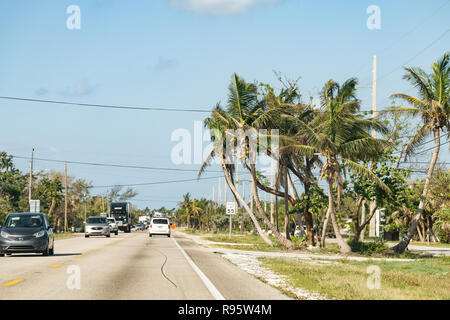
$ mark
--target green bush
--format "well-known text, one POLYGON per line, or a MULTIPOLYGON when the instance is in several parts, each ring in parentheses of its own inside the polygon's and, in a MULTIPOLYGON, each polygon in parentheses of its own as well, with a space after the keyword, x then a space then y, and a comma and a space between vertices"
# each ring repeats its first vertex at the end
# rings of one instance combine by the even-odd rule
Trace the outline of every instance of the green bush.
POLYGON ((447 206, 436 212, 435 217, 436 221, 433 226, 433 230, 439 239, 441 243, 450 243, 450 207, 447 206))
POLYGON ((381 253, 385 252, 388 248, 383 239, 379 238, 378 238, 373 242, 361 242, 355 239, 350 239, 352 240, 347 241, 353 253, 354 252, 359 253, 365 255, 381 254, 381 253))

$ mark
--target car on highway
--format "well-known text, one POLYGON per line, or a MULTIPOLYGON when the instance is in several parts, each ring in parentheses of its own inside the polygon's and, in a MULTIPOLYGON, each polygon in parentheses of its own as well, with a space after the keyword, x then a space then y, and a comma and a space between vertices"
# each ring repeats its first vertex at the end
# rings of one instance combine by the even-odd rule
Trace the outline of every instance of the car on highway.
POLYGON ((116 220, 115 219, 115 218, 110 217, 108 218, 107 219, 110 228, 110 232, 115 233, 113 234, 118 235, 118 224, 116 220))
POLYGON ((45 256, 54 255, 54 239, 53 226, 50 224, 46 215, 42 213, 10 213, 7 217, 1 229, 0 236, 0 256, 9 255, 16 253, 41 253, 45 256))
POLYGON ((171 225, 168 218, 152 218, 149 228, 149 237, 151 237, 154 235, 167 235, 169 238, 171 235, 171 225))
POLYGON ((106 217, 100 216, 89 216, 85 224, 85 237, 88 238, 91 236, 106 236, 108 239, 110 236, 110 229, 109 224, 106 217))

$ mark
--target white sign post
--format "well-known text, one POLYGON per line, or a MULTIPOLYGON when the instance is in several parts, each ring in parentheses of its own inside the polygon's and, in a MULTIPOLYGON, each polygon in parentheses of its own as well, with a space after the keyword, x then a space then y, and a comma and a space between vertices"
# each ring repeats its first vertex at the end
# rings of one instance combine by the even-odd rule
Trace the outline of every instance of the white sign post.
POLYGON ((30 212, 36 213, 34 212, 40 212, 40 200, 30 200, 30 212))
POLYGON ((229 215, 229 237, 231 240, 232 226, 232 215, 235 215, 237 210, 237 208, 236 210, 237 204, 234 202, 227 202, 226 205, 226 214, 229 215))

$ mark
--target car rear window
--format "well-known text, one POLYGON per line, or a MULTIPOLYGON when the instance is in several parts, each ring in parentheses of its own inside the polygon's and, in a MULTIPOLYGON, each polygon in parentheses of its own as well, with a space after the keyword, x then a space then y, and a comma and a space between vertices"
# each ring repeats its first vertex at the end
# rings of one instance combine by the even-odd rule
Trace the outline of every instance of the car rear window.
POLYGON ((152 223, 155 224, 168 224, 168 220, 166 219, 153 219, 152 223))
POLYGON ((107 223, 107 221, 105 217, 89 217, 87 222, 93 224, 103 224, 107 223))

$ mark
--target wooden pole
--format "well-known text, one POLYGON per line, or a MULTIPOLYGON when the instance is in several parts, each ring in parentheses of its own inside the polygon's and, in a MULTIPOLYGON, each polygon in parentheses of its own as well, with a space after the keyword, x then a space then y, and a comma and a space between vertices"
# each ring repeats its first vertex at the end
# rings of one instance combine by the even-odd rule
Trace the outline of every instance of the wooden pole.
POLYGON ((33 170, 33 161, 34 153, 34 149, 33 147, 31 154, 30 168, 29 181, 29 203, 31 203, 32 197, 32 188, 33 170))
MULTIPOLYGON (((373 79, 372 106, 372 116, 375 121, 376 115, 377 105, 377 57, 375 54, 373 57, 373 79)), ((372 219, 370 220, 369 227, 369 236, 371 237, 375 237, 376 235, 376 215, 373 215, 372 219)), ((377 200, 373 199, 370 202, 370 212, 372 212, 376 205, 376 201, 377 200)), ((372 137, 376 139, 376 132, 374 128, 372 130, 372 137)))
POLYGON ((67 174, 67 162, 65 162, 64 164, 65 186, 65 202, 64 219, 64 232, 67 232, 67 219, 68 201, 68 191, 67 174))

